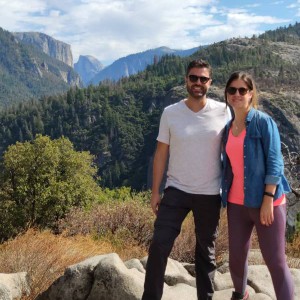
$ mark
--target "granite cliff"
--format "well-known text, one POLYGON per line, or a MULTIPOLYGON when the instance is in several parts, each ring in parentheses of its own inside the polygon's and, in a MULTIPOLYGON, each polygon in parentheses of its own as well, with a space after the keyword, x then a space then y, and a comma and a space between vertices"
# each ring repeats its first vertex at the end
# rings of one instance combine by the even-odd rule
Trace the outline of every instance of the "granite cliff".
POLYGON ((69 44, 57 40, 43 33, 35 32, 14 32, 13 35, 19 40, 26 44, 33 45, 46 54, 63 62, 69 66, 73 68, 73 58, 71 48, 69 44))
POLYGON ((0 28, 0 71, 1 75, 0 90, 0 106, 8 105, 43 96, 48 96, 67 91, 72 86, 82 86, 79 76, 70 65, 72 62, 72 56, 70 46, 64 43, 55 40, 45 35, 36 33, 28 34, 13 34, 0 28), (40 40, 40 46, 37 46, 40 40))
POLYGON ((90 55, 80 55, 78 62, 74 64, 74 68, 75 70, 80 76, 85 86, 86 85, 87 85, 94 76, 101 71, 104 67, 102 63, 94 57, 90 55))

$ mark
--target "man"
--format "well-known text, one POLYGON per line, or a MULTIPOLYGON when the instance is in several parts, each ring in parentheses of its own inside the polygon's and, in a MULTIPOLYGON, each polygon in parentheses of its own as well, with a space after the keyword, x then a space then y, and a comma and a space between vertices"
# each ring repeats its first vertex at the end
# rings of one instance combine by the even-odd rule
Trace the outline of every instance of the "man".
POLYGON ((220 150, 222 130, 230 117, 229 111, 223 103, 207 98, 207 92, 212 82, 210 65, 202 60, 194 60, 188 65, 185 78, 188 98, 165 108, 161 118, 158 138, 158 142, 153 164, 153 179, 151 203, 152 210, 157 216, 154 227, 154 235, 149 251, 144 289, 142 300, 156 300, 161 299, 163 291, 164 277, 168 257, 172 249, 175 239, 179 235, 182 223, 189 212, 193 212, 196 236, 196 244, 195 259, 197 294, 199 300, 212 299, 214 291, 213 284, 213 279, 216 267, 215 260, 215 242, 220 214, 221 199, 220 194, 221 169, 220 156, 220 150), (168 158, 169 158, 166 187, 163 198, 160 198, 159 190, 168 158))

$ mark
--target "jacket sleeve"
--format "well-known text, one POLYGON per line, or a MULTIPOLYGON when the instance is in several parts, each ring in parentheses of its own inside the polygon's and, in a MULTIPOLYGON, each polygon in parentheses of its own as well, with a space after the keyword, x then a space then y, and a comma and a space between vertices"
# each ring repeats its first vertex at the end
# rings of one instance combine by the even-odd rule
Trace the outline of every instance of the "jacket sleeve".
POLYGON ((263 146, 265 157, 266 175, 265 180, 265 184, 272 184, 276 185, 280 183, 281 177, 283 173, 283 160, 281 150, 281 146, 280 137, 277 125, 271 117, 270 117, 260 119, 261 125, 261 130, 263 146))

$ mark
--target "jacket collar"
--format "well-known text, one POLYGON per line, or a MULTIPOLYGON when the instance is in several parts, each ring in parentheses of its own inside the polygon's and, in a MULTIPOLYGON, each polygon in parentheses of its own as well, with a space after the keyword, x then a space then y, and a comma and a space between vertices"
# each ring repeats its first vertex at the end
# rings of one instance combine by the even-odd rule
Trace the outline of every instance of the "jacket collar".
POLYGON ((256 109, 255 110, 252 106, 250 110, 248 113, 246 118, 246 122, 249 123, 252 119, 254 116, 256 109))

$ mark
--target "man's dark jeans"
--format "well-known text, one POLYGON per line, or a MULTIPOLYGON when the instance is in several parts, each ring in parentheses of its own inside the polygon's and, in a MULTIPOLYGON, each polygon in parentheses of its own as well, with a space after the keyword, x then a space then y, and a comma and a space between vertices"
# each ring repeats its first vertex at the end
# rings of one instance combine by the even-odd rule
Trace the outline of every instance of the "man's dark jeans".
POLYGON ((215 256, 215 242, 220 215, 221 200, 220 195, 204 195, 190 194, 174 188, 170 187, 165 190, 154 226, 154 233, 152 242, 150 246, 146 270, 146 275, 142 300, 160 300, 163 292, 164 276, 168 258, 172 249, 175 240, 180 232, 182 223, 189 212, 192 211, 194 217, 196 237, 195 264, 196 274, 197 294, 199 300, 207 300, 212 298, 214 292, 213 283, 214 274, 216 269, 215 256))

